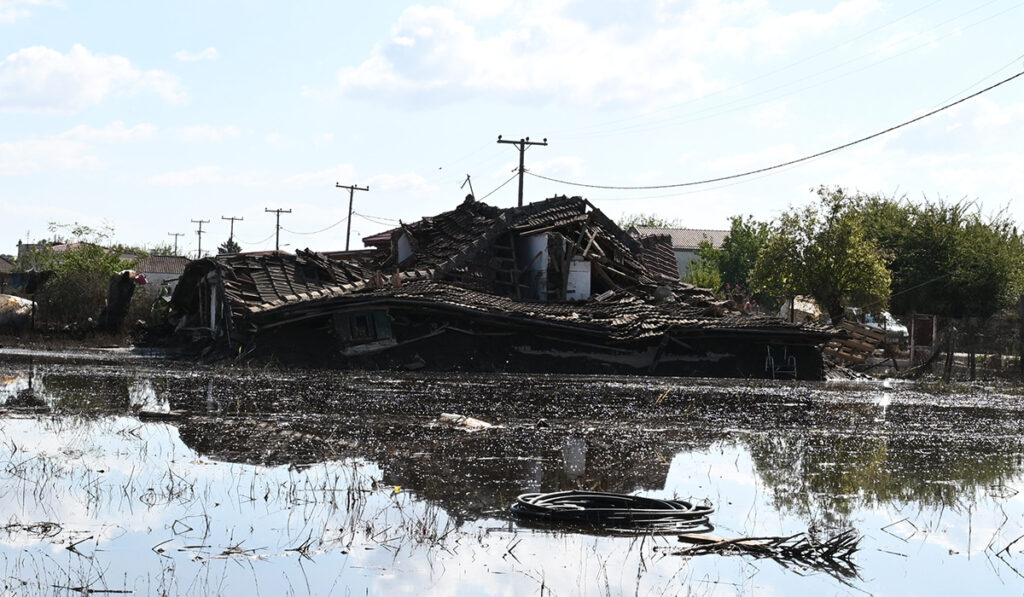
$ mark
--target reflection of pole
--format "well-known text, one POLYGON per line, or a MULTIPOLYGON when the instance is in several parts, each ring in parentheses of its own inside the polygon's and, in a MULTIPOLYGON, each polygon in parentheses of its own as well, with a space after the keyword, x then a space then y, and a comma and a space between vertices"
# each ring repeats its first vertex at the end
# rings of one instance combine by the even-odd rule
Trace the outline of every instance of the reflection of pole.
POLYGON ((369 186, 361 187, 353 185, 342 185, 336 182, 336 187, 348 189, 350 192, 350 196, 347 221, 347 226, 345 250, 349 251, 349 246, 351 227, 351 221, 353 210, 353 205, 354 191, 358 190, 363 191, 369 191, 369 186))

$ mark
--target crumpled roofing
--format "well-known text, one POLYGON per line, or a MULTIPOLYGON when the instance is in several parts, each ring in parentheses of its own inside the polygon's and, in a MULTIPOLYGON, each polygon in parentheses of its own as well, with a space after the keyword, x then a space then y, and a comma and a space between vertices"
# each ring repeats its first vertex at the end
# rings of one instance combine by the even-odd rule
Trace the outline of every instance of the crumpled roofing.
POLYGON ((670 331, 676 336, 685 336, 687 332, 754 330, 785 332, 818 333, 823 338, 831 335, 829 326, 796 324, 774 317, 743 315, 734 313, 722 314, 710 291, 686 285, 677 288, 676 300, 655 304, 622 291, 608 293, 595 300, 564 303, 517 300, 463 288, 431 279, 404 284, 400 287, 358 292, 335 304, 348 301, 365 301, 370 294, 383 306, 412 302, 497 316, 530 324, 545 323, 571 326, 582 331, 590 330, 614 340, 631 341, 659 337, 670 331))

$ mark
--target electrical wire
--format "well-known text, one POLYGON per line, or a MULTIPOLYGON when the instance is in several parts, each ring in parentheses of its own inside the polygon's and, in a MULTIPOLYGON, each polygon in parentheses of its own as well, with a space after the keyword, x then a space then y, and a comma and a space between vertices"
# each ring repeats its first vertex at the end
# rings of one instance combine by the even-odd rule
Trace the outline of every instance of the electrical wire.
POLYGON ((527 171, 531 176, 557 183, 580 187, 611 190, 652 190, 695 186, 735 179, 778 169, 810 160, 842 150, 889 133, 932 116, 983 94, 1024 75, 1022 71, 974 93, 919 116, 884 130, 838 146, 813 154, 778 164, 740 173, 708 179, 663 185, 641 186, 619 186, 588 184, 557 179, 537 174, 527 171))
MULTIPOLYGON (((490 196, 499 190, 518 176, 520 174, 516 171, 511 177, 494 189, 482 197, 477 200, 482 201, 490 196)), ((539 176, 538 174, 534 176, 539 176)))
POLYGON ((303 232, 295 231, 282 227, 281 226, 281 230, 288 232, 292 234, 303 235, 309 235, 318 234, 324 232, 333 228, 345 222, 349 218, 346 216, 340 220, 322 229, 314 231, 308 232, 303 232))
MULTIPOLYGON (((804 92, 839 80, 926 47, 940 40, 957 34, 1013 10, 1019 9, 1022 5, 1018 3, 1005 10, 935 38, 846 72, 793 89, 796 84, 818 78, 825 74, 855 63, 868 56, 874 55, 874 51, 844 61, 812 74, 780 84, 747 97, 719 103, 714 106, 693 112, 690 116, 670 117, 589 133, 564 136, 569 139, 608 137, 624 134, 633 134, 673 127, 717 117, 741 110, 758 106, 804 92), (764 99, 753 99, 777 91, 782 91, 764 99)), ((936 29, 966 16, 1000 0, 991 0, 982 6, 974 7, 933 27, 929 31, 936 29)), ((704 99, 741 86, 735 86, 725 90, 713 92, 698 99, 704 99)), ((883 48, 896 43, 889 41, 883 48)), ((655 114, 662 109, 648 114, 655 114)))
MULTIPOLYGON (((687 100, 673 105, 660 108, 641 114, 607 122, 581 126, 576 128, 555 132, 567 138, 578 138, 582 136, 587 136, 587 129, 598 129, 609 126, 643 119, 661 112, 665 112, 702 100, 743 88, 759 80, 771 77, 841 48, 906 19, 913 15, 944 1, 934 0, 893 20, 851 38, 846 39, 841 43, 802 58, 785 66, 769 71, 726 88, 713 91, 700 97, 687 100)), ((960 15, 961 17, 976 9, 960 15)), ((590 134, 600 134, 596 131, 590 134)))
POLYGON ((352 214, 372 223, 391 226, 400 223, 400 221, 393 219, 376 216, 371 216, 363 214, 356 212, 352 214))
POLYGON ((269 236, 259 241, 255 242, 247 242, 236 238, 235 240, 240 244, 247 245, 259 245, 264 243, 268 241, 275 236, 276 232, 269 235, 269 236))

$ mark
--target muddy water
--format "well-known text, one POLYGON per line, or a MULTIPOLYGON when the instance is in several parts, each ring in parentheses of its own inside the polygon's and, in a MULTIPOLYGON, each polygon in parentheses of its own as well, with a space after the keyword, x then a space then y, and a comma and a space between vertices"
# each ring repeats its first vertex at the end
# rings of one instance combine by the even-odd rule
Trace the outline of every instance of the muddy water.
POLYGON ((913 594, 1020 594, 1024 587, 1024 401, 1014 387, 963 386, 950 393, 923 386, 874 382, 806 384, 579 376, 409 375, 210 367, 118 352, 38 353, 0 349, 0 595, 81 594, 83 588, 145 595, 422 594, 442 595, 913 594), (508 504, 521 492, 582 488, 711 501, 717 536, 813 534, 820 537, 852 527, 864 537, 850 568, 731 555, 680 556, 675 536, 622 536, 520 525, 508 515, 508 504), (472 433, 438 423, 440 413, 463 413, 497 425, 472 433), (142 410, 180 413, 165 419, 139 418, 142 410))

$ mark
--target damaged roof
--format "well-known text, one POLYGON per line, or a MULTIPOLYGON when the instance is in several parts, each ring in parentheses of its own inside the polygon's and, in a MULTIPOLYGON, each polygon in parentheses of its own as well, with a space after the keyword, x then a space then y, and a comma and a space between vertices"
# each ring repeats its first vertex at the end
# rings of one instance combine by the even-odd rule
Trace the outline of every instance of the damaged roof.
POLYGON ((678 336, 715 330, 758 330, 779 333, 830 334, 826 327, 787 323, 779 318, 744 315, 729 310, 727 301, 718 300, 710 291, 679 282, 669 237, 663 235, 633 239, 583 198, 562 196, 516 208, 501 209, 469 198, 455 209, 394 229, 387 247, 382 241, 366 266, 306 250, 288 253, 222 255, 190 263, 171 301, 177 308, 196 311, 200 293, 184 290, 207 278, 219 284, 235 317, 245 319, 256 328, 325 315, 339 308, 349 309, 361 305, 405 306, 452 311, 517 325, 561 327, 615 341, 633 341, 671 334, 678 336), (495 279, 498 257, 498 250, 515 251, 515 237, 556 231, 572 255, 581 255, 594 266, 594 296, 581 302, 525 300, 495 279), (413 249, 408 257, 397 263, 399 236, 404 235, 413 249))

